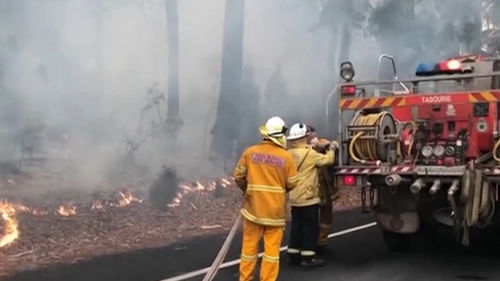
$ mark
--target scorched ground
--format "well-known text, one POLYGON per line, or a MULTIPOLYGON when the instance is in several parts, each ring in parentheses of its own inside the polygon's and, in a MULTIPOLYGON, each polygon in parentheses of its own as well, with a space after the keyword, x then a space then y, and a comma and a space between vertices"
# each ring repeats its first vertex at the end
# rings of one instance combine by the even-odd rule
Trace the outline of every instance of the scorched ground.
MULTIPOLYGON (((174 197, 168 207, 158 208, 150 204, 148 199, 148 189, 153 180, 147 179, 100 183, 108 187, 74 189, 76 183, 58 173, 31 173, 3 179, 1 190, 0 217, 0 276, 7 276, 22 271, 46 267, 62 263, 77 263, 94 257, 147 248, 166 246, 179 241, 228 231, 240 207, 241 192, 234 186, 231 177, 213 179, 202 179, 198 181, 181 181, 174 197), (215 192, 216 181, 222 184, 222 190, 215 192)), ((358 190, 343 190, 335 209, 348 209, 359 205, 358 190)))

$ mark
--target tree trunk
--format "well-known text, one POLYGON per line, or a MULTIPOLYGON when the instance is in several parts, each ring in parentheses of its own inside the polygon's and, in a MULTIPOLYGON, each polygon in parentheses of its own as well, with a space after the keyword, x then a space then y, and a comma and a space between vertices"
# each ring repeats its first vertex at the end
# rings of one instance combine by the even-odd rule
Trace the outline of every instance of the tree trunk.
POLYGON ((211 131, 212 137, 212 151, 226 159, 230 158, 234 148, 234 143, 239 134, 239 124, 241 120, 238 113, 241 100, 240 86, 241 84, 243 53, 244 11, 244 0, 226 0, 226 6, 224 28, 224 35, 222 55, 221 76, 220 92, 219 97, 215 123, 211 131))
MULTIPOLYGON (((351 34, 352 30, 351 27, 351 23, 349 20, 345 20, 342 28, 342 32, 340 44, 340 48, 337 61, 337 68, 339 68, 341 63, 348 60, 350 55, 351 41, 351 34)), ((329 107, 330 109, 328 118, 329 122, 329 136, 333 136, 334 140, 340 137, 338 131, 339 128, 338 123, 339 117, 338 111, 339 97, 338 93, 335 93, 330 101, 329 107)), ((340 79, 338 75, 336 79, 337 83, 340 83, 340 79)))
POLYGON ((165 0, 166 17, 167 25, 168 53, 168 70, 167 105, 167 125, 170 135, 175 138, 180 127, 181 123, 180 115, 179 88, 179 47, 178 24, 178 9, 177 0, 165 0))

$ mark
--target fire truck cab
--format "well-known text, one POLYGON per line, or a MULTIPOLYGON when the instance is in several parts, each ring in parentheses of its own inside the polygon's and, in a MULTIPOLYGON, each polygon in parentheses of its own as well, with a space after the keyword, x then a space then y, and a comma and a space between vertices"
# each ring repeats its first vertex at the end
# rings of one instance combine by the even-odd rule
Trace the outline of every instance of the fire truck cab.
MULTIPOLYGON (((334 168, 337 186, 347 188, 360 187, 364 210, 373 210, 378 225, 382 230, 387 245, 394 250, 407 249, 414 234, 434 233, 440 225, 453 229, 460 244, 469 245, 471 231, 479 230, 496 223, 498 199, 498 186, 500 182, 500 156, 498 150, 500 143, 500 58, 490 58, 480 55, 470 55, 449 58, 433 64, 423 63, 417 66, 416 78, 400 79, 395 75, 393 79, 370 81, 354 81, 354 66, 349 62, 342 63, 340 72, 343 80, 332 94, 340 96, 338 105, 338 132, 341 142, 339 150, 339 164, 334 168)), ((388 59, 395 65, 391 56, 383 55, 379 60, 388 59)))

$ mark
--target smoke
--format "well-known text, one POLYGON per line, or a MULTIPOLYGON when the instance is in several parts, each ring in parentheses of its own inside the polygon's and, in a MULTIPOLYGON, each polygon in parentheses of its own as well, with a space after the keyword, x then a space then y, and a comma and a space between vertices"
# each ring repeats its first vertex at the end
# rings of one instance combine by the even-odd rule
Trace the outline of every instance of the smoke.
MULTIPOLYGON (((214 125, 220 86, 224 15, 226 2, 222 0, 202 1, 188 0, 178 1, 180 65, 180 113, 183 125, 175 142, 162 133, 162 121, 166 114, 166 101, 161 99, 149 110, 145 110, 151 97, 147 90, 154 88, 160 96, 167 96, 168 51, 164 0, 97 1, 80 0, 58 1, 3 0, 0 9, 0 160, 17 159, 23 147, 33 147, 33 150, 68 158, 77 173, 85 182, 96 182, 108 176, 110 172, 125 171, 129 176, 144 177, 156 174, 162 165, 175 168, 181 179, 219 175, 224 172, 224 163, 210 155, 210 129, 214 125), (24 144, 30 133, 41 137, 24 144), (125 169, 128 161, 134 163, 134 172, 125 169)), ((289 124, 299 121, 311 123, 325 133, 325 100, 337 80, 338 58, 342 43, 342 28, 346 23, 352 39, 347 46, 348 57, 357 69, 356 79, 376 78, 378 55, 382 52, 395 53, 404 73, 398 76, 409 76, 417 58, 430 59, 450 51, 452 55, 464 48, 475 48, 476 38, 467 37, 477 26, 477 18, 463 16, 465 12, 476 8, 473 4, 451 5, 449 1, 422 1, 416 6, 414 19, 403 16, 389 17, 403 9, 390 1, 353 1, 354 12, 331 5, 339 1, 310 1, 290 0, 274 1, 246 1, 243 45, 242 100, 242 122, 237 125, 237 150, 259 140, 257 126, 273 115, 282 115, 289 124), (460 34, 467 21, 469 30, 460 34)))

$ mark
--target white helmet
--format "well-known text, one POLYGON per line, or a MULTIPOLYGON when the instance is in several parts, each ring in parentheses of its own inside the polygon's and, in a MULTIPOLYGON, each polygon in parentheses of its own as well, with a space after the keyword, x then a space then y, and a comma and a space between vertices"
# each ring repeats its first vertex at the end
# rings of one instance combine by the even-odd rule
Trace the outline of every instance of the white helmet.
POLYGON ((278 116, 274 116, 267 120, 266 124, 265 125, 266 132, 268 136, 278 137, 283 136, 286 132, 287 130, 285 122, 279 117, 278 116))
POLYGON ((295 123, 290 129, 289 136, 286 138, 289 140, 295 140, 303 138, 307 136, 307 125, 303 123, 295 123))

